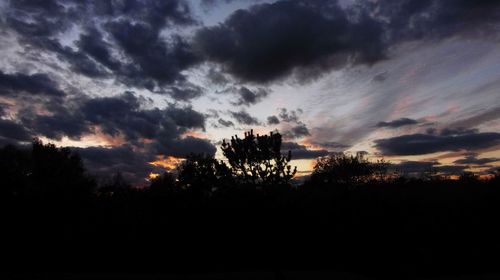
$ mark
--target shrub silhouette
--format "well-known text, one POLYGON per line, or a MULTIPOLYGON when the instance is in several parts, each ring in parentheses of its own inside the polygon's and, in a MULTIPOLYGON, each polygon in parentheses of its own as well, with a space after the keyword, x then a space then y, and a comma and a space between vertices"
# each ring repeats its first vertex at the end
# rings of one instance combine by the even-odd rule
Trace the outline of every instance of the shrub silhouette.
POLYGON ((7 146, 2 149, 1 154, 1 167, 2 177, 7 183, 12 194, 29 196, 34 197, 40 197, 68 199, 77 199, 89 196, 95 187, 95 181, 87 175, 80 157, 77 153, 73 153, 69 148, 58 148, 52 144, 43 144, 39 139, 34 139, 32 143, 31 149, 20 149, 13 146, 7 146))
POLYGON ((107 196, 120 195, 125 194, 131 191, 132 187, 125 179, 122 174, 122 173, 118 171, 109 179, 105 180, 98 190, 98 194, 107 196))
POLYGON ((161 175, 153 179, 152 179, 150 184, 149 189, 152 194, 156 196, 167 196, 174 193, 178 191, 178 187, 176 185, 176 181, 175 177, 172 173, 166 172, 161 175))
POLYGON ((338 153, 323 157, 318 159, 310 179, 316 182, 340 184, 349 184, 354 185, 367 182, 369 179, 383 178, 387 169, 387 163, 383 160, 381 160, 376 163, 372 163, 367 159, 365 158, 363 153, 359 152, 354 155, 349 155, 345 153, 338 153))
POLYGON ((231 138, 229 142, 223 141, 221 148, 224 155, 230 164, 232 173, 242 182, 248 184, 256 184, 261 183, 267 185, 276 184, 274 185, 287 184, 297 171, 296 166, 293 170, 289 164, 292 157, 290 150, 286 156, 281 153, 281 149, 282 139, 281 134, 272 132, 268 135, 254 135, 252 129, 250 132, 246 132, 243 139, 239 139, 237 135, 231 138))
POLYGON ((231 179, 231 171, 225 163, 221 161, 218 161, 209 155, 203 154, 190 154, 178 167, 178 180, 181 187, 205 194, 208 194, 216 190, 221 188, 229 183, 231 179))

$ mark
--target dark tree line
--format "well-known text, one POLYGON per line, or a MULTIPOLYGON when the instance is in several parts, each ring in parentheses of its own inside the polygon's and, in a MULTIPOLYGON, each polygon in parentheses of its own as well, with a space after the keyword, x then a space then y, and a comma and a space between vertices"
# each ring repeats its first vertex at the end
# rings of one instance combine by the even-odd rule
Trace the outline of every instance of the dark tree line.
POLYGON ((292 154, 281 151, 281 134, 255 135, 250 131, 242 138, 234 137, 221 146, 225 161, 206 155, 190 155, 179 164, 176 174, 167 172, 152 180, 148 188, 134 189, 119 173, 101 183, 87 174, 80 157, 69 149, 34 141, 31 148, 7 146, 0 149, 0 170, 3 217, 5 265, 10 269, 20 271, 164 271, 282 269, 330 269, 375 275, 391 274, 408 276, 498 271, 499 231, 497 225, 500 214, 500 180, 498 174, 489 180, 480 180, 475 176, 465 173, 458 181, 439 178, 408 178, 387 174, 388 163, 384 161, 371 162, 362 155, 334 154, 318 160, 310 178, 300 185, 291 183, 297 170, 291 166, 292 154))

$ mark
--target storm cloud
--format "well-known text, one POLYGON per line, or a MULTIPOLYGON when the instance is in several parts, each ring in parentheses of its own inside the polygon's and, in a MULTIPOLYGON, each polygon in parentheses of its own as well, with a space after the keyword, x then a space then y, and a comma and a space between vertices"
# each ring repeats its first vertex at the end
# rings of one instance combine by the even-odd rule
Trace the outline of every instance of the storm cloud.
POLYGON ((500 144, 500 133, 492 132, 486 132, 482 133, 472 133, 456 135, 440 135, 418 134, 413 134, 400 136, 384 139, 375 140, 375 146, 383 155, 416 155, 433 153, 438 152, 468 150, 474 150, 488 148, 500 144))
POLYGON ((360 15, 356 21, 350 21, 344 11, 333 1, 278 1, 271 4, 262 4, 253 6, 247 10, 239 10, 234 13, 220 25, 201 29, 196 35, 195 40, 196 47, 200 49, 207 60, 222 64, 225 70, 243 81, 262 82, 268 82, 292 73, 295 69, 312 68, 326 69, 339 64, 345 60, 345 56, 349 56, 353 63, 369 63, 382 59, 384 49, 381 40, 381 30, 378 23, 364 14, 360 15))
POLYGON ((0 96, 5 95, 11 95, 25 94, 38 95, 61 96, 61 97, 65 95, 65 93, 59 89, 59 87, 55 81, 46 74, 39 73, 30 75, 26 74, 19 73, 7 74, 0 70, 0 96))
POLYGON ((407 118, 402 118, 400 119, 399 119, 387 122, 381 122, 377 123, 376 127, 398 128, 404 126, 412 125, 420 123, 416 120, 415 120, 407 118))
POLYGON ((320 149, 322 150, 312 150, 307 147, 308 146, 297 144, 299 143, 291 142, 283 142, 282 147, 282 152, 284 153, 288 153, 286 152, 291 151, 292 155, 292 159, 315 159, 319 157, 325 156, 329 154, 330 153, 326 150, 320 149))

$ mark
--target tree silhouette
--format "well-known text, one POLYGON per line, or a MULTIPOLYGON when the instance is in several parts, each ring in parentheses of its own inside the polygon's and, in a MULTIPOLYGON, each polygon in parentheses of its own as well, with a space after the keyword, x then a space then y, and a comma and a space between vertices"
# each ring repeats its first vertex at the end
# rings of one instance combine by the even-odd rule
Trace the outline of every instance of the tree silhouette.
POLYGON ((376 177, 382 177, 387 168, 387 163, 383 160, 376 163, 372 163, 367 159, 365 158, 363 153, 359 152, 354 155, 350 155, 343 153, 338 153, 323 157, 318 159, 314 167, 311 180, 318 182, 344 184, 357 184, 366 182, 369 179, 376 177))
POLYGON ((249 132, 246 132, 244 138, 240 139, 237 135, 231 138, 230 142, 223 141, 221 148, 231 167, 232 173, 245 183, 256 184, 258 183, 279 185, 288 183, 291 178, 295 175, 297 168, 292 169, 289 163, 292 157, 290 150, 286 156, 281 153, 282 138, 280 134, 271 132, 267 135, 262 136, 253 134, 253 129, 249 132))
POLYGON ((163 196, 168 195, 174 193, 177 189, 175 177, 172 173, 166 172, 161 175, 153 179, 152 179, 150 184, 149 189, 152 194, 156 196, 163 196))
POLYGON ((200 192, 204 194, 208 194, 226 185, 231 180, 231 171, 224 162, 218 161, 209 155, 203 154, 190 154, 178 167, 178 180, 180 185, 185 188, 200 192))
POLYGON ((126 181, 121 172, 117 171, 110 179, 105 180, 103 184, 99 187, 98 191, 99 195, 108 195, 106 196, 121 195, 130 192, 132 188, 132 186, 126 181))

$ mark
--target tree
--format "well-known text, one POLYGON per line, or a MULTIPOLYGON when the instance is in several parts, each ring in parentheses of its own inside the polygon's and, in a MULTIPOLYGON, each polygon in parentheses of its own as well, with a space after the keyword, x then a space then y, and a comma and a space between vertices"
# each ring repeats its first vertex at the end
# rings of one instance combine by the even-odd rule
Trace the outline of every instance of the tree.
POLYGON ((343 153, 338 153, 323 157, 318 159, 314 167, 314 170, 312 174, 312 180, 328 183, 351 184, 357 184, 365 182, 369 179, 377 177, 384 173, 387 168, 387 163, 383 160, 376 163, 372 163, 364 157, 364 153, 359 152, 354 155, 350 155, 343 153))
POLYGON ((214 157, 204 154, 190 154, 178 167, 178 179, 180 186, 206 194, 210 193, 227 184, 231 177, 231 172, 225 163, 221 161, 217 161, 214 157))
POLYGON ((132 190, 132 186, 127 182, 120 171, 117 171, 112 177, 104 181, 104 183, 99 187, 98 191, 99 195, 111 196, 116 195, 122 195, 128 193, 132 190))
POLYGON ((61 199, 65 200, 87 198, 91 195, 95 185, 95 181, 90 177, 86 173, 82 160, 78 154, 73 152, 68 148, 59 148, 52 144, 43 144, 39 139, 34 139, 30 150, 28 147, 20 148, 11 145, 5 147, 0 150, 0 175, 3 181, 6 186, 3 190, 11 195, 20 196, 42 197, 46 198, 61 199))
POLYGON ((158 196, 162 196, 170 194, 175 192, 176 190, 176 184, 175 177, 172 173, 166 172, 161 175, 151 180, 151 181, 149 189, 152 194, 158 196))
POLYGON ((283 155, 281 151, 282 138, 280 134, 271 132, 269 135, 254 135, 252 129, 250 132, 246 132, 243 139, 239 139, 237 135, 231 138, 230 142, 223 141, 221 148, 224 155, 230 164, 232 173, 243 182, 254 184, 261 183, 269 185, 276 184, 287 184, 296 172, 296 166, 293 170, 289 164, 292 157, 290 150, 287 155, 283 155))

